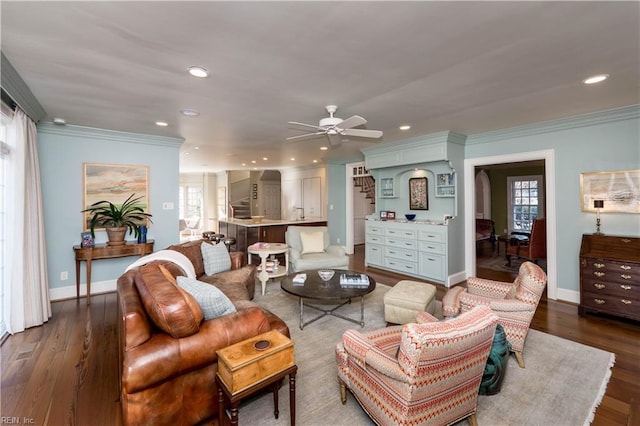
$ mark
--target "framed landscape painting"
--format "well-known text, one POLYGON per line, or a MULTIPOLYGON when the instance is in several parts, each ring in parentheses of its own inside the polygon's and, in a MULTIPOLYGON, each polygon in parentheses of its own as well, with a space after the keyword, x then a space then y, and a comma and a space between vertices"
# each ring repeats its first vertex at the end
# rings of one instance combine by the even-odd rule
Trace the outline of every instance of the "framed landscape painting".
MULTIPOLYGON (((135 194, 134 198, 139 196, 143 197, 138 204, 145 212, 149 212, 149 173, 148 166, 140 165, 109 164, 101 163, 83 163, 83 201, 82 210, 99 201, 108 201, 116 205, 121 205, 130 195, 135 194)), ((89 230, 90 213, 83 213, 83 227, 85 231, 89 230)))
POLYGON ((594 200, 603 200, 604 207, 599 210, 603 212, 640 213, 640 170, 635 170, 615 171, 584 173, 580 173, 581 205, 582 212, 595 212, 594 204, 594 200))

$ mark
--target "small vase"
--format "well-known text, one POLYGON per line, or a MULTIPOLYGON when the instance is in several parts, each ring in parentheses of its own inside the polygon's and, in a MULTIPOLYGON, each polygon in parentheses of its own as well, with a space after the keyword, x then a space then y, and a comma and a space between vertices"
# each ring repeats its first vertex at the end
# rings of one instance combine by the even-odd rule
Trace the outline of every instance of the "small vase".
POLYGON ((147 227, 143 225, 139 227, 138 232, 139 230, 137 242, 140 243, 146 243, 147 241, 147 227))

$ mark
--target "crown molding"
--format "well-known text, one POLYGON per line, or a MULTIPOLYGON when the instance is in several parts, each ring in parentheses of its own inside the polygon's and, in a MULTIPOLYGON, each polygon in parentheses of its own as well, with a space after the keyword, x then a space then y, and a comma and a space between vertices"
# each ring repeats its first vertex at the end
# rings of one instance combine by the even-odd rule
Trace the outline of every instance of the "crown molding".
POLYGON ((409 148, 418 148, 427 144, 434 144, 446 142, 464 145, 468 136, 451 131, 440 132, 407 139, 379 144, 368 148, 361 149, 361 152, 366 155, 374 153, 377 154, 391 152, 395 152, 400 149, 409 148))
POLYGON ((472 145, 502 140, 518 138, 537 135, 546 133, 555 132, 614 122, 640 118, 640 105, 632 105, 565 118, 553 120, 527 125, 515 127, 467 136, 466 145, 472 145))
POLYGON ((70 137, 75 137, 97 139, 101 140, 143 144, 161 146, 180 147, 184 141, 184 138, 179 138, 151 135, 118 131, 80 126, 72 125, 57 125, 51 122, 40 122, 37 127, 39 133, 60 135, 70 137))
POLYGON ((3 52, 0 52, 0 68, 1 72, 0 85, 4 90, 13 100, 31 119, 37 123, 46 116, 46 112, 24 81, 6 57, 3 52))

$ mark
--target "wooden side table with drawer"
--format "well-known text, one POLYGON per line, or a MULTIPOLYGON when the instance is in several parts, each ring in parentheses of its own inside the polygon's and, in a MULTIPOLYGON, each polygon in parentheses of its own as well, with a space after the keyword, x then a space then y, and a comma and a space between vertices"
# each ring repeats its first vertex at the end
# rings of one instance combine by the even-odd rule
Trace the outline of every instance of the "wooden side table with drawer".
POLYGON ((279 415, 278 402, 279 381, 289 375, 290 420, 291 425, 295 425, 295 377, 298 369, 294 361, 293 341, 275 330, 273 330, 243 341, 217 351, 218 359, 218 371, 216 375, 216 382, 218 387, 219 425, 225 425, 224 419, 228 419, 232 425, 238 425, 238 407, 242 399, 270 386, 273 392, 274 404, 274 415, 277 420, 279 415), (225 409, 227 400, 230 407, 228 414, 225 409))
POLYGON ((599 312, 633 319, 640 320, 640 237, 615 236, 592 234, 583 234, 580 255, 580 296, 579 315, 584 316, 589 312, 599 312))

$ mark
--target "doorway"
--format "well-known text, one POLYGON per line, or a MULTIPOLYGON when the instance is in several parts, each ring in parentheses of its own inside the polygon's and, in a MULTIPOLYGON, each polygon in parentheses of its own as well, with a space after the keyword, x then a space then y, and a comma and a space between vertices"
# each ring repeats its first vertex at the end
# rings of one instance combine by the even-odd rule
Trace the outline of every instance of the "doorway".
POLYGON ((469 159, 464 161, 465 180, 464 185, 465 255, 465 268, 467 276, 476 276, 476 266, 475 222, 476 214, 476 167, 543 160, 545 168, 546 216, 547 224, 546 229, 547 251, 547 290, 548 298, 557 299, 557 263, 556 240, 556 218, 555 169, 554 150, 544 150, 530 152, 469 159))

